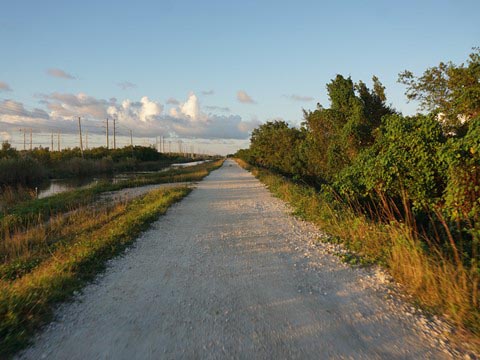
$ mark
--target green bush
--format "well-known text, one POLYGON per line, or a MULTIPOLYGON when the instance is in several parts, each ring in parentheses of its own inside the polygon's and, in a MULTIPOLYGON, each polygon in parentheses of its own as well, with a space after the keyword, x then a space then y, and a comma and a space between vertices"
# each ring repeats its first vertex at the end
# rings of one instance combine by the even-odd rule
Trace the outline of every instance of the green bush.
POLYGON ((373 197, 377 194, 384 194, 395 199, 406 198, 412 202, 414 210, 422 210, 438 203, 441 199, 446 177, 445 165, 440 161, 439 152, 445 141, 440 124, 431 116, 404 117, 399 115, 389 115, 384 118, 373 146, 365 150, 357 157, 352 165, 344 170, 337 178, 334 184, 338 192, 343 195, 373 197))

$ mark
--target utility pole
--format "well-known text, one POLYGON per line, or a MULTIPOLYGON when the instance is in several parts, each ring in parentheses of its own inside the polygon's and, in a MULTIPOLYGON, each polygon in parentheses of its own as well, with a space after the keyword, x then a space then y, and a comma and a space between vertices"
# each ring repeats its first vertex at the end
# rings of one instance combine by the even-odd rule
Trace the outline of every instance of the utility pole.
POLYGON ((113 121, 113 131, 114 141, 113 148, 116 149, 116 119, 114 116, 113 121))
POLYGON ((162 153, 166 152, 165 151, 165 138, 166 137, 162 136, 162 153))
POLYGON ((61 149, 60 134, 60 132, 58 132, 57 135, 57 149, 60 153, 61 149))
POLYGON ((88 149, 88 128, 86 131, 86 149, 88 149))
POLYGON ((130 133, 131 146, 132 158, 134 158, 134 153, 133 140, 133 136, 131 128, 129 131, 130 133))
POLYGON ((51 136, 51 144, 50 151, 54 151, 54 146, 53 141, 54 135, 52 131, 51 136))
POLYGON ((107 116, 106 121, 106 146, 108 150, 109 148, 109 120, 107 116))
POLYGON ((32 128, 30 128, 30 151, 34 150, 33 149, 32 138, 32 128))
POLYGON ((26 129, 22 129, 19 131, 23 131, 23 149, 25 152, 26 148, 26 129))
POLYGON ((81 123, 81 119, 82 118, 78 117, 79 134, 80 145, 80 149, 82 158, 84 157, 83 152, 83 145, 82 136, 81 123))

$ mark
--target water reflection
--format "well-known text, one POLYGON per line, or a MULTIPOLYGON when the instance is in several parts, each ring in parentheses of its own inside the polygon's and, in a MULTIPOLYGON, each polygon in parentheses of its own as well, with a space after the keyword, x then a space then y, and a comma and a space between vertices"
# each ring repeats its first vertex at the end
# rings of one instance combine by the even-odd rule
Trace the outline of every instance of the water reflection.
POLYGON ((196 162, 181 163, 177 163, 158 171, 147 171, 116 174, 112 176, 102 176, 78 178, 62 179, 53 179, 43 184, 38 187, 38 198, 43 198, 71 190, 92 186, 96 184, 100 181, 106 181, 114 184, 120 181, 133 179, 143 174, 148 174, 162 172, 175 168, 192 166, 204 163, 205 161, 194 161, 196 162))

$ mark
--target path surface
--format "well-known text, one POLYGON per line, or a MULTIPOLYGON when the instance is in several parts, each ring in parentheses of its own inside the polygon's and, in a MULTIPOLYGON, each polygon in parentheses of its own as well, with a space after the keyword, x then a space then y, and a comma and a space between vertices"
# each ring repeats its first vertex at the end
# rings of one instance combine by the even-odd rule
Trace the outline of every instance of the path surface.
POLYGON ((291 216, 285 204, 272 196, 258 180, 231 161, 226 161, 224 166, 199 183, 197 189, 157 221, 124 256, 111 261, 108 270, 78 296, 75 302, 61 306, 57 312, 57 319, 38 336, 33 347, 22 354, 22 358, 35 359, 167 359, 184 358, 188 359, 261 358, 277 359, 368 358, 443 358, 447 355, 440 351, 416 329, 415 320, 399 311, 392 311, 384 299, 384 293, 365 282, 366 271, 348 267, 318 247, 307 246, 320 234, 314 227, 291 216))

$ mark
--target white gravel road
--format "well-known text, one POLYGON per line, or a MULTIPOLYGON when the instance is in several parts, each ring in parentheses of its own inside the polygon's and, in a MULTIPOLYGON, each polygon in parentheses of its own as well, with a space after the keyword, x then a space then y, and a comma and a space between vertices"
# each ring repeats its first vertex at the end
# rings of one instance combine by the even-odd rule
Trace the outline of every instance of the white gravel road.
POLYGON ((396 358, 449 358, 448 354, 435 345, 435 340, 422 332, 415 317, 385 300, 386 290, 374 282, 366 270, 350 268, 328 253, 322 245, 313 246, 312 242, 321 235, 315 227, 290 215, 288 207, 281 201, 273 197, 259 181, 232 161, 226 161, 223 167, 210 175, 185 199, 173 207, 148 230, 125 255, 110 261, 108 270, 76 297, 74 302, 59 307, 55 321, 36 338, 34 345, 19 356, 26 359, 219 359, 230 358, 255 359, 396 358))

